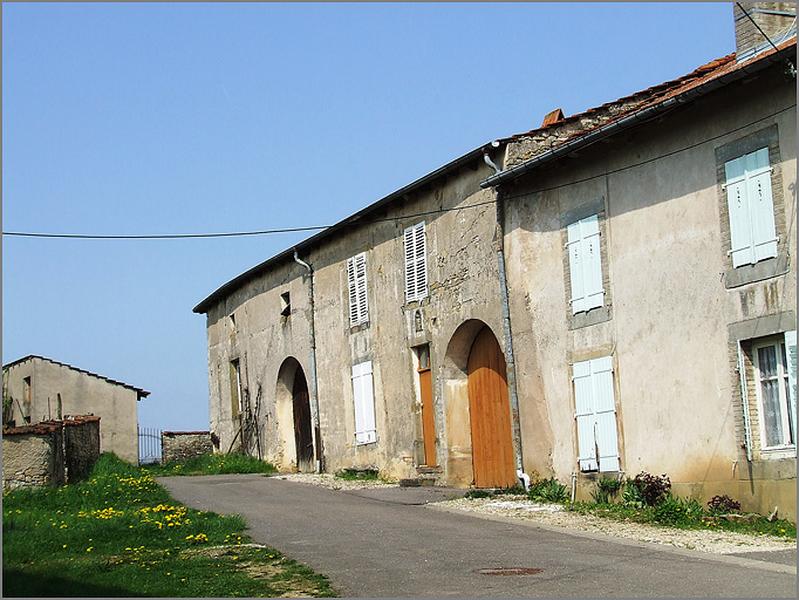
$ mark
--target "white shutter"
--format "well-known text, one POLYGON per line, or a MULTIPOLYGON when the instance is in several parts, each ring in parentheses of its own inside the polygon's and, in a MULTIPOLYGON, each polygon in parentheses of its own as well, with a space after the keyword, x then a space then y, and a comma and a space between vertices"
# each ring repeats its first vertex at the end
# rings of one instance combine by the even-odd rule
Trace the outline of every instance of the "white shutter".
POLYGON ((580 221, 583 252, 584 302, 584 310, 602 306, 604 297, 601 262, 600 245, 600 235, 597 214, 580 221))
POLYGON ((598 215, 594 215, 567 225, 567 249, 569 253, 569 262, 570 274, 572 315, 597 307, 601 307, 604 302, 604 293, 602 275, 599 226, 598 215))
POLYGON ((590 361, 593 389, 594 409, 596 417, 596 427, 595 431, 596 443, 599 453, 598 459, 600 472, 619 471, 619 464, 617 426, 614 393, 612 365, 612 357, 604 357, 590 361))
POLYGON ((769 165, 768 148, 763 148, 746 156, 747 186, 747 192, 752 220, 752 227, 754 254, 754 262, 777 256, 777 243, 771 183, 771 169, 769 165))
POLYGON ((409 227, 404 230, 404 247, 405 269, 405 286, 406 302, 415 301, 416 295, 415 260, 415 244, 414 227, 409 227))
POLYGON ((575 397, 575 416, 577 424, 578 442, 578 459, 581 471, 592 471, 597 469, 595 436, 594 435, 594 425, 595 421, 592 397, 592 386, 589 360, 573 364, 573 377, 575 397))
POLYGON ((427 296, 427 273, 425 223, 421 222, 404 230, 404 247, 406 294, 406 301, 409 302, 422 299, 427 296))
POLYGON ((795 445, 797 442, 797 426, 796 422, 797 416, 797 407, 796 403, 797 387, 796 377, 797 363, 796 330, 790 331, 784 333, 786 352, 788 375, 788 392, 790 412, 790 419, 792 430, 792 438, 795 445))
POLYGON ((584 310, 583 304, 584 300, 583 274, 582 257, 582 240, 580 232, 580 226, 579 221, 569 225, 567 228, 567 234, 568 238, 567 247, 569 254, 570 277, 571 287, 571 295, 572 313, 575 314, 584 310))
POLYGON ((350 325, 354 326, 368 321, 368 307, 367 292, 366 269, 366 256, 364 252, 351 258, 347 262, 350 325))
POLYGON ((376 442, 376 436, 372 368, 371 360, 352 366, 352 380, 355 414, 355 431, 356 443, 361 444, 376 442))
POLYGON ((747 460, 751 462, 752 458, 752 438, 746 375, 744 355, 740 340, 737 343, 737 352, 740 393, 742 405, 744 434, 744 443, 746 452, 747 460))
POLYGON ((416 266, 416 283, 417 299, 421 299, 427 296, 427 273, 425 223, 421 222, 415 226, 414 236, 415 238, 415 246, 416 254, 415 258, 416 266))
POLYGON ((771 170, 768 157, 768 148, 763 148, 725 163, 725 172, 728 209, 730 222, 731 244, 730 254, 732 258, 733 267, 754 263, 777 255, 777 243, 771 183, 771 170))

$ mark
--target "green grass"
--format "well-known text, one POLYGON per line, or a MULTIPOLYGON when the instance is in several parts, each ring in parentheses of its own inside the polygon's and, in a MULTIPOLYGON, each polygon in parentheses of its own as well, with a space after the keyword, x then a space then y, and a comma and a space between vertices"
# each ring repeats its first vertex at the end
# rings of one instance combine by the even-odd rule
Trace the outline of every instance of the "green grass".
POLYGON ((614 520, 653 524, 681 529, 699 529, 729 531, 751 534, 763 534, 790 539, 796 539, 796 525, 788 520, 776 519, 770 522, 766 517, 761 516, 749 522, 731 522, 711 515, 694 501, 669 497, 659 507, 643 506, 632 506, 622 503, 613 503, 577 502, 569 509, 582 514, 589 514, 614 520))
POLYGON ((154 476, 193 475, 207 475, 245 473, 258 473, 271 474, 278 471, 272 464, 247 455, 234 453, 230 454, 206 454, 184 461, 168 463, 164 465, 155 464, 141 467, 154 476))
POLYGON ((175 596, 192 597, 225 596, 270 597, 287 595, 330 596, 335 594, 326 579, 270 548, 245 546, 250 540, 243 532, 246 525, 239 516, 224 516, 190 509, 174 501, 147 471, 124 463, 112 455, 103 454, 88 481, 63 487, 20 490, 3 494, 3 596, 175 596))

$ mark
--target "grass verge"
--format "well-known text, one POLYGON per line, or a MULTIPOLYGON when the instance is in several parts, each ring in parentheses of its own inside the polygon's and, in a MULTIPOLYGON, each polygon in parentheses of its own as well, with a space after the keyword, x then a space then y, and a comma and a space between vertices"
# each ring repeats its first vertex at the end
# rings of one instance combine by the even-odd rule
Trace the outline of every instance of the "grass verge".
POLYGON ((336 472, 334 477, 348 481, 380 481, 379 472, 374 469, 354 469, 346 468, 336 472))
POLYGON ((103 454, 88 481, 63 487, 20 490, 3 494, 3 596, 61 597, 65 596, 256 597, 296 596, 327 597, 335 595, 326 579, 271 548, 249 545, 249 539, 243 532, 245 525, 241 518, 190 509, 172 500, 164 488, 155 482, 151 473, 124 463, 112 455, 103 454))
POLYGON ((247 455, 232 453, 234 454, 206 454, 183 461, 168 463, 164 465, 157 464, 141 467, 153 476, 194 475, 205 475, 247 473, 257 473, 272 474, 278 471, 272 464, 247 455))

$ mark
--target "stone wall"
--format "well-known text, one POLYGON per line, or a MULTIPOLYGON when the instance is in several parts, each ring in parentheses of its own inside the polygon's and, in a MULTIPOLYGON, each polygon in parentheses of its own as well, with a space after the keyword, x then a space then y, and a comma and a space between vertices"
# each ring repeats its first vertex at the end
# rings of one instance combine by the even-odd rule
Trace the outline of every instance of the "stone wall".
POLYGON ((211 439, 210 431, 194 431, 180 432, 164 431, 161 438, 162 444, 162 464, 184 460, 213 452, 213 445, 211 439))
POLYGON ((3 490, 25 487, 50 485, 54 486, 77 481, 86 478, 100 455, 100 443, 99 416, 82 416, 68 417, 61 421, 47 421, 30 426, 7 428, 3 429, 3 490))
POLYGON ((100 430, 99 425, 100 417, 94 416, 76 416, 66 418, 63 422, 64 452, 67 482, 72 483, 87 478, 98 458, 100 453, 100 430))
POLYGON ((60 424, 48 422, 30 426, 7 428, 3 429, 3 489, 7 490, 33 486, 60 485, 65 482, 65 469, 62 428, 60 424))

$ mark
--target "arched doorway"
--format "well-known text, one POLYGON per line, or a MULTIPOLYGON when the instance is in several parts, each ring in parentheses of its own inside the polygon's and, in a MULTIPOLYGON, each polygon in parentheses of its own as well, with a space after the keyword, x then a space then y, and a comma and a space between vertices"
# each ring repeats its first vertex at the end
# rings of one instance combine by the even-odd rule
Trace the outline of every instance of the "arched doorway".
POLYGON ((300 472, 314 472, 314 452, 308 384, 302 366, 294 357, 287 357, 279 369, 275 398, 277 430, 279 441, 278 455, 275 457, 281 470, 296 470, 300 472))
POLYGON ((517 484, 506 373, 506 365, 503 353, 491 329, 485 325, 477 334, 470 349, 467 366, 470 422, 472 443, 472 458, 475 486, 479 488, 507 488, 517 484))
POLYGON ((302 368, 298 367, 295 373, 292 394, 294 422, 294 429, 295 445, 298 471, 302 472, 313 471, 313 464, 314 456, 309 396, 307 383, 302 368))

